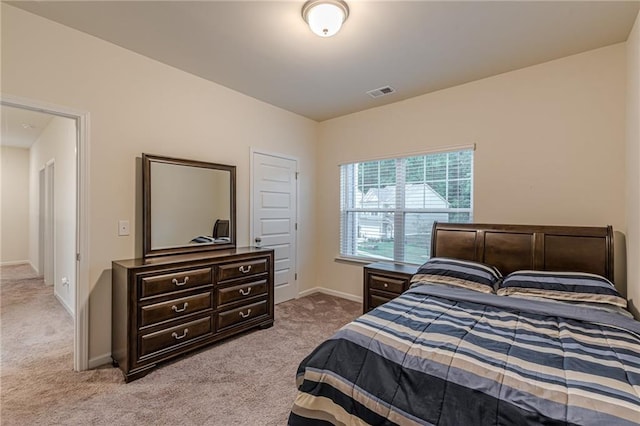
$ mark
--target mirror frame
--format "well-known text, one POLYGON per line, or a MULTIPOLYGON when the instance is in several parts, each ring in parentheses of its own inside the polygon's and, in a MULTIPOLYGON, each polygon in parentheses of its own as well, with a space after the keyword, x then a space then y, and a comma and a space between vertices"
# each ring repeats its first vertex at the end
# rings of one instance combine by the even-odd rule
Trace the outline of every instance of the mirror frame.
POLYGON ((232 249, 236 247, 236 166, 162 156, 142 153, 142 190, 143 194, 142 205, 143 239, 143 258, 191 253, 215 250, 232 249), (156 249, 152 248, 151 243, 151 223, 152 219, 151 208, 151 167, 152 163, 162 163, 183 166, 205 168, 230 172, 230 241, 227 243, 191 244, 187 245, 156 249))

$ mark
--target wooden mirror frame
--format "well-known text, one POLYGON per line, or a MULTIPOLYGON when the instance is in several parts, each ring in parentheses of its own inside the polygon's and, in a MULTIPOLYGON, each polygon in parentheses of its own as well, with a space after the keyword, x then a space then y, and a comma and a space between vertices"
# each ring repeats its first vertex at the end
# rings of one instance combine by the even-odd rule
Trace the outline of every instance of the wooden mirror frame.
POLYGON ((231 249, 236 247, 236 166, 154 155, 142 153, 142 190, 143 194, 142 203, 143 241, 143 257, 146 258, 169 255, 173 255, 218 250, 231 249), (151 163, 161 163, 182 166, 204 168, 230 172, 230 206, 229 243, 192 244, 163 248, 152 248, 151 223, 152 219, 151 210, 151 163))

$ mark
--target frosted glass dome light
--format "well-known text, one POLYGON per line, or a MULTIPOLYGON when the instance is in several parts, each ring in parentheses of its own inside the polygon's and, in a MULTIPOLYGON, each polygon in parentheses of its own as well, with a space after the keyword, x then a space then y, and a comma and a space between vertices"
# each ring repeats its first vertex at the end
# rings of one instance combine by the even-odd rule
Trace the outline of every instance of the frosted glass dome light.
POLYGON ((339 0, 310 0, 305 3, 302 9, 302 14, 303 18, 308 24, 313 33, 321 37, 329 37, 335 35, 340 29, 342 25, 349 15, 349 9, 345 1, 339 0))

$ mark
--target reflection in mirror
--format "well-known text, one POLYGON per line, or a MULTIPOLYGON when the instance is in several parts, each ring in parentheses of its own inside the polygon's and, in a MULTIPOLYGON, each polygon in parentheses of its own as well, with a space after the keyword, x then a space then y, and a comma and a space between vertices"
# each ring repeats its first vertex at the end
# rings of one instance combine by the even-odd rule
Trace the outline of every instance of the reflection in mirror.
POLYGON ((213 234, 214 225, 221 220, 228 222, 230 218, 230 177, 228 171, 192 167, 162 163, 151 163, 151 185, 153 189, 151 200, 151 247, 155 249, 168 248, 193 243, 229 242, 228 226, 226 233, 215 238, 213 234))
POLYGON ((235 246, 234 225, 234 210, 235 167, 208 163, 154 156, 143 154, 143 166, 145 210, 146 223, 145 228, 145 257, 154 255, 182 253, 235 246))

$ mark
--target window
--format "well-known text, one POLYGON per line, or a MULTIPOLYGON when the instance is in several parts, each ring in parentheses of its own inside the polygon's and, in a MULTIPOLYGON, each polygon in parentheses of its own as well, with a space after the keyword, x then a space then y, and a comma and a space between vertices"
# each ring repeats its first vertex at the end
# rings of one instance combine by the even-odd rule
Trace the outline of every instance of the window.
POLYGON ((469 148, 457 151, 341 165, 341 217, 340 256, 370 258, 420 264, 429 259, 432 226, 434 221, 445 222, 471 222, 473 218, 473 150, 469 148))

